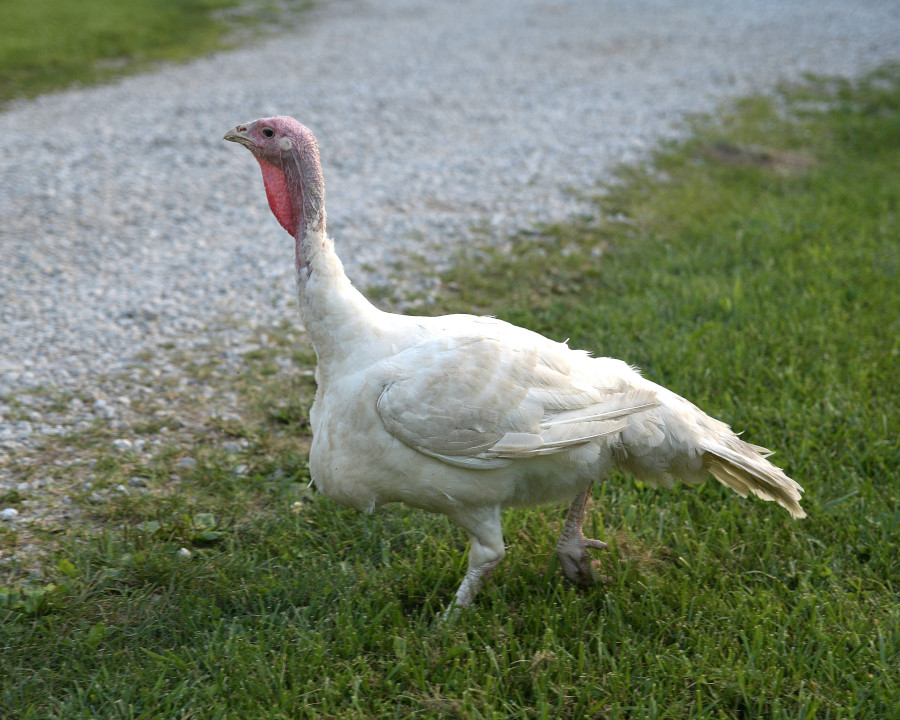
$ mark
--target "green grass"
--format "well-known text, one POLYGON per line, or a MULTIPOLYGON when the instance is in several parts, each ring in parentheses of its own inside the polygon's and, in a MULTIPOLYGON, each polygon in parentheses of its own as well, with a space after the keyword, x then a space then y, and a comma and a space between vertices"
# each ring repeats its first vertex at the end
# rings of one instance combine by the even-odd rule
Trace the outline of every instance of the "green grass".
MULTIPOLYGON (((724 119, 699 122, 696 139, 664 149, 650 170, 631 168, 598 201, 598 221, 550 228, 516 242, 516 253, 463 258, 437 311, 484 310, 598 353, 621 357, 745 432, 749 440, 778 449, 775 459, 806 487, 807 520, 795 522, 773 504, 741 499, 712 481, 698 488, 651 489, 617 474, 596 489, 587 531, 610 542, 600 568, 612 581, 584 592, 563 583, 552 555, 564 508, 516 510, 504 515, 509 553, 478 601, 450 627, 433 622, 465 572, 465 538, 445 518, 397 507, 372 517, 357 514, 303 489, 308 476, 302 451, 311 383, 302 373, 285 389, 276 360, 293 352, 283 337, 248 356, 246 373, 227 388, 245 398, 247 421, 221 425, 220 432, 247 439, 243 476, 212 442, 193 449, 199 464, 166 490, 183 448, 159 454, 150 466, 94 448, 98 473, 111 483, 138 472, 160 492, 103 506, 109 530, 84 542, 64 540, 42 583, 14 582, 0 598, 0 715, 11 718, 367 718, 372 717, 551 718, 900 718, 900 562, 900 431, 896 398, 900 377, 900 245, 900 70, 893 66, 857 83, 817 82, 770 100, 747 100, 724 119)), ((207 380, 215 369, 197 365, 191 373, 207 380)))
MULTIPOLYGON (((241 10, 241 0, 103 0, 34 0, 19 2, 8 1, 3 3, 0 27, 0 104, 16 97, 30 97, 77 83, 92 84, 141 69, 157 61, 183 61, 229 45, 239 28, 247 28, 269 17, 276 18, 276 11, 265 2, 259 2, 241 10)), ((285 13, 281 11, 279 19, 284 20, 285 13)))

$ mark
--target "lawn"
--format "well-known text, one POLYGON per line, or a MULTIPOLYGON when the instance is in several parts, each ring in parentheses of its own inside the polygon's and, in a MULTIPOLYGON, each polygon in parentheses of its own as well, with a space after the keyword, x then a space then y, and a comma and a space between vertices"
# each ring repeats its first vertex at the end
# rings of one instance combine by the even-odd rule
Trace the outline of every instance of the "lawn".
MULTIPOLYGON (((396 506, 370 517, 345 509, 305 488, 312 357, 288 326, 271 330, 261 349, 246 354, 242 374, 216 380, 242 400, 243 414, 216 426, 218 437, 244 441, 240 446, 184 438, 146 460, 136 453, 112 453, 102 428, 47 444, 47 457, 59 457, 64 445, 92 456, 95 488, 141 477, 152 491, 82 507, 105 531, 64 533, 40 583, 14 577, 0 593, 0 715, 7 718, 725 718, 900 718, 900 477, 900 289, 900 69, 893 65, 856 82, 821 80, 741 102, 718 117, 698 120, 692 139, 663 148, 648 166, 622 168, 617 182, 598 191, 596 217, 519 236, 505 250, 481 248, 460 257, 433 312, 485 311, 596 353, 621 357, 778 454, 773 459, 806 488, 807 519, 796 522, 774 504, 742 499, 712 481, 696 488, 652 489, 618 473, 596 487, 585 532, 610 542, 598 565, 608 581, 586 591, 568 586, 557 571, 553 551, 566 508, 521 509, 505 513, 506 558, 476 602, 451 625, 435 622, 465 571, 465 537, 444 518, 396 506), (284 358, 297 369, 285 377, 284 358), (189 448, 196 464, 181 462, 189 448)), ((207 382, 215 369, 185 360, 185 373, 207 382)), ((135 432, 159 433, 159 421, 135 432)))
POLYGON ((182 61, 234 44, 238 37, 246 39, 248 31, 268 23, 286 23, 293 19, 293 12, 309 6, 307 0, 287 0, 280 4, 261 2, 248 4, 235 0, 130 0, 126 2, 114 0, 31 0, 27 2, 4 2, 3 21, 0 25, 0 104, 16 97, 30 97, 77 83, 91 84, 147 68, 154 63, 164 61, 182 61))

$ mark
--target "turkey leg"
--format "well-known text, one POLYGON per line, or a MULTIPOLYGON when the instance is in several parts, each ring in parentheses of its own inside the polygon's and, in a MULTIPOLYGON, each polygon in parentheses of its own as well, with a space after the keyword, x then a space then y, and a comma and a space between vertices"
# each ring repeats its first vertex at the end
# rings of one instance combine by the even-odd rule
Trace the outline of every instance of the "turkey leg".
POLYGON ((592 568, 591 559, 588 548, 601 549, 607 548, 607 544, 599 540, 586 538, 582 530, 587 502, 592 488, 592 484, 575 498, 570 507, 564 528, 558 540, 557 549, 562 569, 567 579, 582 586, 589 586, 595 584, 597 580, 592 568))
POLYGON ((470 538, 469 563, 467 572, 457 591, 454 601, 448 606, 443 615, 444 620, 452 619, 459 608, 469 606, 485 580, 488 579, 505 554, 499 506, 470 509, 463 513, 455 513, 451 518, 468 533, 470 538))

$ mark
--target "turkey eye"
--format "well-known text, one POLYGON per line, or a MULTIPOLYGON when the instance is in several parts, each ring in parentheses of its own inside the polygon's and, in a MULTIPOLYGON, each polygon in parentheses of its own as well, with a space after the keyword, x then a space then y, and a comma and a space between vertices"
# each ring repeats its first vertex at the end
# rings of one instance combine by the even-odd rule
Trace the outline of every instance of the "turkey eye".
POLYGON ((267 127, 263 128, 262 132, 263 136, 267 138, 271 138, 274 136, 274 132, 271 128, 267 127))

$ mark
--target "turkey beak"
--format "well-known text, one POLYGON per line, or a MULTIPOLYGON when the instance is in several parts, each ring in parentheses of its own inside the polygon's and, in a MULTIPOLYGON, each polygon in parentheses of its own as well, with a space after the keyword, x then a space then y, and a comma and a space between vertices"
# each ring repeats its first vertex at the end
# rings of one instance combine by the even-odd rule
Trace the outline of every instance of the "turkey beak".
POLYGON ((254 143, 247 134, 249 129, 249 125, 239 125, 230 130, 224 135, 224 139, 229 141, 236 142, 252 149, 254 147, 254 143))

